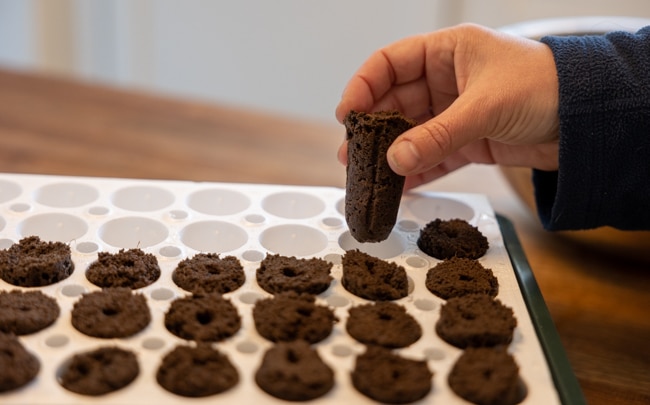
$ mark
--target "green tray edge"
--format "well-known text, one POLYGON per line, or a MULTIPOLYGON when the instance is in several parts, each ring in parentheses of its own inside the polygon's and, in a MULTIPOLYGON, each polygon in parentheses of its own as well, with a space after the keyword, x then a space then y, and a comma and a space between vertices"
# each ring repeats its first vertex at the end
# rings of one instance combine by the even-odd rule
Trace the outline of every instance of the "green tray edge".
POLYGON ((550 314, 534 276, 512 222, 504 216, 497 213, 496 218, 500 227, 505 246, 513 266, 518 283, 551 372, 552 377, 561 401, 565 405, 573 405, 586 404, 580 385, 573 371, 550 314))

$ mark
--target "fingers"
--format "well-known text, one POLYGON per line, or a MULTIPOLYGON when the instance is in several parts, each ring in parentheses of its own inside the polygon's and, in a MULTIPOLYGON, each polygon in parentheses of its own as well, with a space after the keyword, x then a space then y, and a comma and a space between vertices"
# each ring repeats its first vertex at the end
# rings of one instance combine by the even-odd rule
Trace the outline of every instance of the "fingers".
MULTIPOLYGON (((419 173, 406 177, 404 189, 407 190, 411 189, 441 177, 469 163, 470 161, 461 155, 450 159, 424 172, 419 173)), ((338 149, 337 157, 340 163, 347 166, 347 152, 348 142, 344 141, 338 149)))
POLYGON ((387 156, 390 166, 396 173, 407 176, 427 171, 436 166, 446 158, 464 146, 481 138, 485 132, 481 122, 485 122, 480 117, 484 112, 471 111, 475 108, 470 104, 466 103, 460 98, 446 110, 439 115, 416 127, 402 134, 389 148, 387 156))
MULTIPOLYGON (((398 110, 408 117, 417 121, 419 125, 401 135, 388 150, 388 161, 393 171, 408 177, 407 184, 414 184, 436 178, 469 162, 507 164, 512 162, 538 168, 556 167, 557 148, 539 148, 540 144, 550 144, 557 141, 559 135, 557 81, 553 55, 547 47, 537 42, 506 36, 478 26, 462 25, 457 27, 399 41, 373 54, 351 79, 336 110, 337 119, 342 122, 349 110, 372 112, 380 110, 398 110), (453 156, 463 158, 454 162, 453 156)), ((339 150, 339 160, 345 164, 347 160, 345 143, 339 150)))
POLYGON ((430 112, 429 106, 431 105, 430 94, 424 77, 417 80, 402 84, 393 86, 384 96, 376 101, 373 107, 373 111, 390 111, 395 110, 400 111, 403 115, 412 119, 416 119, 430 112))
POLYGON ((340 146, 337 153, 337 158, 339 162, 345 166, 347 165, 347 155, 348 143, 346 139, 340 146))
POLYGON ((353 110, 358 111, 369 112, 373 111, 373 107, 375 100, 373 93, 371 84, 367 82, 365 78, 357 74, 356 73, 348 83, 343 93, 342 98, 335 111, 335 116, 340 123, 344 122, 345 117, 349 111, 353 110))
MULTIPOLYGON (((336 109, 336 117, 341 123, 348 111, 353 110, 370 112, 378 110, 378 102, 383 101, 383 106, 389 106, 393 109, 402 104, 411 93, 407 90, 402 89, 396 96, 387 97, 388 93, 396 86, 419 80, 425 76, 425 36, 417 36, 404 39, 394 43, 372 54, 353 76, 344 90, 341 100, 336 109)), ((420 86, 413 86, 409 89, 420 88, 420 86)), ((420 92, 420 99, 424 93, 420 92)))
POLYGON ((462 158, 457 159, 451 159, 440 164, 424 172, 409 176, 406 176, 404 190, 408 190, 430 182, 446 175, 466 165, 470 162, 462 158))

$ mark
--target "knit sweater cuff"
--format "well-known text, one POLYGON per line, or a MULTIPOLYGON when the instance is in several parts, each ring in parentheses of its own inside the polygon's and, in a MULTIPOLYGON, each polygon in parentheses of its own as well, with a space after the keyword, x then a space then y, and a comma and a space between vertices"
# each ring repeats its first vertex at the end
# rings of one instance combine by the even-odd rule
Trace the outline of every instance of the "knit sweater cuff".
POLYGON ((650 229, 650 223, 650 130, 650 26, 636 34, 617 32, 602 36, 543 37, 541 41, 551 48, 556 62, 559 84, 559 109, 560 129, 559 170, 555 173, 534 171, 533 178, 539 215, 544 226, 549 230, 586 229, 607 225, 623 229, 650 229))

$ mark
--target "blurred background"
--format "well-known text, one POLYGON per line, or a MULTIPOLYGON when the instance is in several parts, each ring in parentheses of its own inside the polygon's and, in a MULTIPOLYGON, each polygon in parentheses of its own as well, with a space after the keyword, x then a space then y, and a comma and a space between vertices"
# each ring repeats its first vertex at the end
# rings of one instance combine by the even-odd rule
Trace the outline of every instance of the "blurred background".
POLYGON ((466 21, 497 27, 540 18, 576 16, 623 16, 650 17, 650 2, 646 0, 407 0, 331 0, 314 2, 301 0, 248 1, 166 0, 0 0, 0 66, 67 76, 186 98, 217 102, 326 122, 334 122, 333 111, 342 90, 350 76, 373 50, 403 37, 466 21))

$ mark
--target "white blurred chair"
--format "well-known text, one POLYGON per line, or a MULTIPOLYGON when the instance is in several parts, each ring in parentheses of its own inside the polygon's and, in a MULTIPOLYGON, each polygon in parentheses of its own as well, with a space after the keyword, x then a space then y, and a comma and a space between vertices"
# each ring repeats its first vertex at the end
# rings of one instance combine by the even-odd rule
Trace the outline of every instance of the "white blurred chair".
POLYGON ((549 35, 577 35, 600 34, 612 31, 623 31, 634 32, 643 27, 650 25, 650 18, 629 17, 621 16, 579 16, 577 17, 566 17, 530 20, 501 27, 499 30, 512 34, 522 36, 533 39, 539 39, 544 36, 549 35))

